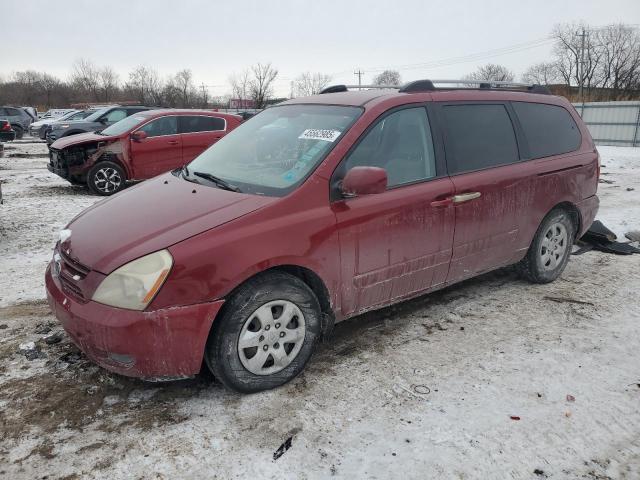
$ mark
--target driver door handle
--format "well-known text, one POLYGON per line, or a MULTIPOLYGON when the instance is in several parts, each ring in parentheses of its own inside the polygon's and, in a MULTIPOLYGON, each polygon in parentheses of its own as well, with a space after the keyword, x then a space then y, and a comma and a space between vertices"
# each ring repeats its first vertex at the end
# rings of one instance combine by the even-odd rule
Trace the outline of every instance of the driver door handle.
POLYGON ((452 200, 454 204, 458 204, 466 202, 480 197, 482 193, 478 192, 471 192, 462 194, 452 196, 452 200))
POLYGON ((170 145, 177 145, 179 142, 176 140, 169 140, 168 143, 170 145))

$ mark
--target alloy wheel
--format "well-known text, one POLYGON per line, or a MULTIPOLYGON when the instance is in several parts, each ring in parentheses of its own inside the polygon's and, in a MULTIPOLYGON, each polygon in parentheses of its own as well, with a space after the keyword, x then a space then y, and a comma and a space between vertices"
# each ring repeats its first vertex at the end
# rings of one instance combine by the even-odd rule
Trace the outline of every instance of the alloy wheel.
POLYGON ((122 183, 122 179, 119 173, 116 169, 109 167, 105 167, 96 171, 94 178, 94 185, 100 192, 107 193, 112 193, 118 190, 122 183))

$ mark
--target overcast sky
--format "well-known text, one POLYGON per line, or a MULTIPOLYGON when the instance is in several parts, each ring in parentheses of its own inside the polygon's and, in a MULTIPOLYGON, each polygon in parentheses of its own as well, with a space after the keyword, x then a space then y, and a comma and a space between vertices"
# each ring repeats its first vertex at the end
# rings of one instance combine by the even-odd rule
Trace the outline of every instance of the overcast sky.
POLYGON ((535 1, 453 0, 437 1, 403 0, 334 1, 172 0, 41 0, 15 1, 1 0, 2 44, 0 51, 0 76, 5 78, 16 70, 31 69, 45 71, 66 78, 75 59, 84 57, 100 66, 111 65, 125 81, 129 71, 139 64, 154 67, 163 77, 184 68, 191 69, 198 86, 203 82, 214 96, 228 92, 228 75, 258 62, 271 62, 279 71, 277 94, 288 94, 291 80, 304 71, 320 72, 333 75, 333 83, 358 83, 353 73, 358 68, 365 71, 362 83, 367 83, 383 68, 399 69, 404 80, 424 78, 458 78, 487 62, 501 63, 520 75, 529 65, 549 59, 552 46, 546 38, 555 24, 582 20, 595 26, 617 23, 640 24, 640 0, 541 0, 535 1))

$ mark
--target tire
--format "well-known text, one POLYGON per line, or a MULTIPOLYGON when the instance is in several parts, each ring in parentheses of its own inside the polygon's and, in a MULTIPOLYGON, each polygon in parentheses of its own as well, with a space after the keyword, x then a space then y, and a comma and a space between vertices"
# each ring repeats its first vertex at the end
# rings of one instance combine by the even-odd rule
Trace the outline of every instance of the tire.
POLYGON ((21 126, 15 125, 12 127, 16 133, 15 139, 22 139, 24 134, 24 130, 21 126))
POLYGON ((123 169, 116 163, 107 161, 103 161, 97 163, 92 167, 87 176, 87 184, 90 190, 97 195, 106 196, 112 195, 118 192, 124 188, 126 184, 126 175, 123 169))
POLYGON ((311 356, 321 334, 321 309, 317 298, 310 288, 298 278, 283 272, 267 272, 250 279, 238 288, 226 302, 220 315, 215 321, 206 346, 205 361, 214 376, 228 389, 243 393, 251 393, 278 387, 295 378, 302 370, 311 356), (285 314, 289 320, 279 321, 285 314))
POLYGON ((569 260, 575 236, 575 227, 569 213, 563 209, 555 209, 544 218, 536 233, 526 256, 516 266, 521 276, 533 283, 549 283, 557 279, 563 272, 569 260))

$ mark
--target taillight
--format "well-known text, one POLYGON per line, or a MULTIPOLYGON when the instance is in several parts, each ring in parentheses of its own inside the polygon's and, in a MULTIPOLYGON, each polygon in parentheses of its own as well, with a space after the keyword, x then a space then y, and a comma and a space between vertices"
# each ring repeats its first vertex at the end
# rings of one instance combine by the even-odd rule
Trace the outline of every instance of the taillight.
POLYGON ((2 126, 1 130, 4 131, 10 131, 11 129, 11 127, 9 123, 7 122, 2 126))

